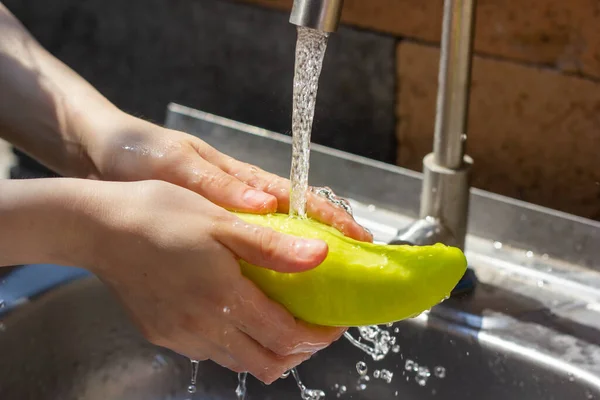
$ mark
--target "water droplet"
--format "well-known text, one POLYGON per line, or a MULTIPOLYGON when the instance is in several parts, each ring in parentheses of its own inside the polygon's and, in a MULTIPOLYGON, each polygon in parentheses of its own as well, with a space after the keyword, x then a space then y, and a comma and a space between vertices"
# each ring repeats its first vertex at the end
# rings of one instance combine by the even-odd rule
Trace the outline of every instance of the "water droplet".
POLYGON ((368 367, 365 362, 361 361, 359 361, 356 365, 356 369, 359 375, 363 376, 367 374, 368 370, 368 367))
POLYGON ((526 257, 528 258, 532 258, 534 254, 532 251, 527 251, 526 253, 526 257))
POLYGON ((346 386, 342 385, 340 385, 338 390, 337 397, 341 397, 345 392, 346 394, 347 389, 346 386))
POLYGON ((412 360, 411 359, 407 359, 405 363, 405 370, 410 371, 412 371, 415 365, 415 362, 412 360))
POLYGON ((574 375, 569 373, 568 375, 568 379, 570 382, 574 382, 575 380, 574 376, 572 376, 574 375))
POLYGON ((381 379, 385 381, 387 384, 391 383, 393 378, 393 374, 391 371, 384 369, 382 369, 381 372, 381 379))
POLYGON ((389 323, 385 325, 388 327, 392 327, 393 325, 393 323, 389 323))
POLYGON ((4 308, 6 304, 4 300, 0 299, 0 309, 4 308))
POLYGON ((493 246, 494 248, 499 250, 500 249, 504 246, 503 245, 502 243, 498 241, 494 241, 493 244, 493 246))
POLYGON ((417 373, 419 377, 420 376, 423 377, 428 378, 432 375, 431 374, 429 370, 426 366, 419 366, 417 373))
POLYGON ((399 333, 400 330, 399 327, 395 327, 394 329, 394 333, 399 333))
POLYGON ((223 313, 227 315, 230 314, 231 310, 229 307, 225 306, 223 309, 223 313))
POLYGON ((367 210, 370 212, 374 212, 376 210, 376 206, 372 204, 371 204, 367 206, 367 210))
POLYGON ((545 286, 547 282, 544 280, 538 280, 537 282, 537 286, 540 287, 540 288, 545 286))
POLYGON ((198 360, 190 359, 191 371, 190 384, 187 389, 188 393, 192 394, 196 392, 197 388, 196 389, 196 384, 199 367, 199 362, 198 360))
POLYGON ((470 354, 470 353, 468 350, 466 353, 466 356, 469 356, 470 354))
POLYGON ((423 377, 417 375, 415 378, 416 382, 421 386, 425 386, 427 382, 427 378, 423 377))
POLYGON ((392 348, 392 352, 395 353, 399 353, 400 351, 400 346, 398 345, 394 345, 392 348))
POLYGON ((543 260, 547 260, 549 259, 549 255, 545 253, 544 254, 543 253, 541 257, 543 260))
POLYGON ((446 374, 446 369, 442 366, 436 366, 434 369, 434 375, 438 378, 442 379, 445 378, 446 374))
POLYGON ((380 377, 381 371, 379 370, 374 370, 373 372, 373 376, 376 380, 377 379, 380 377))

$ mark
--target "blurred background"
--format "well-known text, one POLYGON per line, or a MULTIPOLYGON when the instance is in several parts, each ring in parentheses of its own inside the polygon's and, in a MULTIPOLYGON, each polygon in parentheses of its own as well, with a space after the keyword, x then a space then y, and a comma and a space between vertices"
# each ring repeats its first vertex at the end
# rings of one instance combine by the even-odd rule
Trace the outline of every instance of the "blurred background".
MULTIPOLYGON (((163 122, 168 102, 174 102, 289 135, 291 125, 292 83, 296 31, 288 22, 292 0, 3 0, 5 4, 47 49, 73 68, 122 109, 159 124, 163 122)), ((473 186, 486 190, 600 221, 600 16, 600 3, 592 0, 478 0, 478 4, 469 129, 468 154, 475 158, 473 186)), ((443 0, 345 0, 343 15, 344 26, 330 40, 321 77, 313 133, 314 142, 389 163, 420 171, 422 157, 432 149, 442 8, 443 0)), ((0 173, 17 178, 52 175, 49 171, 0 142, 0 173)))

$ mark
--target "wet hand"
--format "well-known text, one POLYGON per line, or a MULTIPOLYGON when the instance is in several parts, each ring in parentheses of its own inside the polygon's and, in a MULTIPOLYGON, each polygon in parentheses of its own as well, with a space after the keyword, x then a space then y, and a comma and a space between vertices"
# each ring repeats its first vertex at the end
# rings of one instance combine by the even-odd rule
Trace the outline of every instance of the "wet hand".
MULTIPOLYGON (((107 124, 102 133, 91 138, 87 146, 89 156, 92 160, 101 179, 128 181, 155 179, 163 180, 189 189, 203 196, 214 203, 230 210, 258 213, 281 212, 288 212, 290 181, 264 171, 252 165, 238 161, 218 151, 196 137, 177 131, 166 129, 124 114, 107 124)), ((310 192, 307 207, 308 215, 320 221, 331 225, 346 235, 358 240, 371 241, 373 237, 354 221, 352 217, 339 207, 332 205, 327 199, 310 192)))
POLYGON ((270 383, 342 335, 343 329, 312 326, 296 320, 280 305, 270 300, 250 281, 241 275, 238 260, 243 259, 260 266, 278 271, 296 272, 314 268, 323 261, 327 253, 327 246, 323 241, 306 240, 278 233, 269 229, 247 224, 229 212, 188 190, 162 181, 145 181, 132 183, 113 183, 99 182, 105 189, 93 199, 102 198, 101 204, 91 207, 99 217, 93 226, 99 226, 92 238, 103 246, 85 262, 112 289, 149 341, 196 360, 210 359, 234 371, 247 371, 266 383, 270 383))

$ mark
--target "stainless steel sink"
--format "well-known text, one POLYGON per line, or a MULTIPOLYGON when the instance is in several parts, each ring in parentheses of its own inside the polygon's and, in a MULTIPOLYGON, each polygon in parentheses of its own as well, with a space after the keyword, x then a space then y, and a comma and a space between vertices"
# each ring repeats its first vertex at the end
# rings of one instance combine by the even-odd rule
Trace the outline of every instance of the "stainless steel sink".
MULTIPOLYGON (((4 320, 5 328, 0 337, 0 399, 154 400, 184 399, 189 378, 189 367, 187 359, 148 344, 130 323, 114 299, 99 281, 93 278, 80 280, 58 289, 17 310, 4 320)), ((396 353, 390 351, 383 361, 375 361, 344 338, 299 367, 300 375, 307 386, 324 390, 329 398, 335 398, 342 386, 347 389, 340 397, 352 399, 545 399, 599 399, 600 391, 597 377, 561 359, 562 349, 558 348, 551 354, 536 350, 534 343, 524 347, 501 336, 494 340, 477 338, 481 330, 448 321, 432 313, 385 328, 396 336, 400 351, 396 353), (374 378, 375 370, 388 370, 394 374, 390 382, 374 378), (360 378, 356 365, 361 360, 368 366, 369 381, 360 378), (427 367, 431 376, 424 382, 423 368, 419 380, 418 366, 427 367)), ((200 367, 196 399, 235 399, 236 375, 210 362, 203 362, 200 367)), ((250 378, 248 382, 248 399, 286 399, 301 398, 293 378, 289 377, 268 387, 250 378)), ((461 303, 476 301, 476 297, 450 301, 445 310, 463 309, 461 303)), ((596 359, 596 350, 581 342, 581 356, 596 359)))
MULTIPOLYGON (((326 391, 327 398, 383 400, 392 399, 454 399, 501 400, 600 399, 600 244, 600 224, 474 190, 471 196, 471 215, 466 250, 470 265, 479 281, 473 293, 448 300, 422 316, 383 328, 395 337, 398 346, 378 362, 344 338, 298 367, 305 386, 326 391), (360 376, 356 366, 359 361, 366 363, 368 379, 360 376)), ((31 299, 3 317, 0 332, 0 399, 121 400, 186 399, 190 370, 188 359, 147 343, 132 326, 110 293, 94 278, 83 278, 31 299)), ((317 146, 313 147, 312 185, 329 184, 338 194, 350 197, 356 219, 373 231, 377 241, 388 242, 398 230, 417 217, 420 175, 317 146)), ((195 134, 231 155, 285 176, 289 171, 289 138, 172 104, 166 125, 195 134)), ((208 361, 200 364, 196 399, 234 399, 238 376, 208 361)), ((292 376, 266 387, 249 377, 247 399, 300 399, 300 393, 292 376)), ((359 337, 355 327, 349 331, 353 337, 359 337)))

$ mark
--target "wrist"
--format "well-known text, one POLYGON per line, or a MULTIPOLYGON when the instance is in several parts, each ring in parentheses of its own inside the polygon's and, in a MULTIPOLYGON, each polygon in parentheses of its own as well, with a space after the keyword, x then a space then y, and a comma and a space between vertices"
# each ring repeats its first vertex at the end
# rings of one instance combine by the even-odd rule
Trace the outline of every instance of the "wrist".
POLYGON ((95 255, 95 238, 98 216, 102 214, 101 191, 97 182, 87 180, 60 178, 16 180, 0 181, 0 234, 0 266, 42 263, 48 263, 92 269, 95 255))
POLYGON ((68 135, 77 145, 77 151, 71 176, 94 179, 103 179, 102 169, 102 161, 99 156, 112 140, 113 132, 118 131, 123 124, 130 116, 125 113, 107 101, 88 101, 78 102, 76 98, 69 101, 69 119, 71 123, 68 135))
POLYGON ((123 162, 122 158, 125 153, 131 152, 131 148, 139 145, 140 133, 148 130, 149 123, 126 113, 115 107, 106 107, 99 113, 93 116, 85 115, 83 111, 79 112, 77 118, 80 128, 80 141, 83 151, 82 160, 88 164, 88 174, 84 177, 102 180, 123 180, 113 171, 118 169, 123 162))

